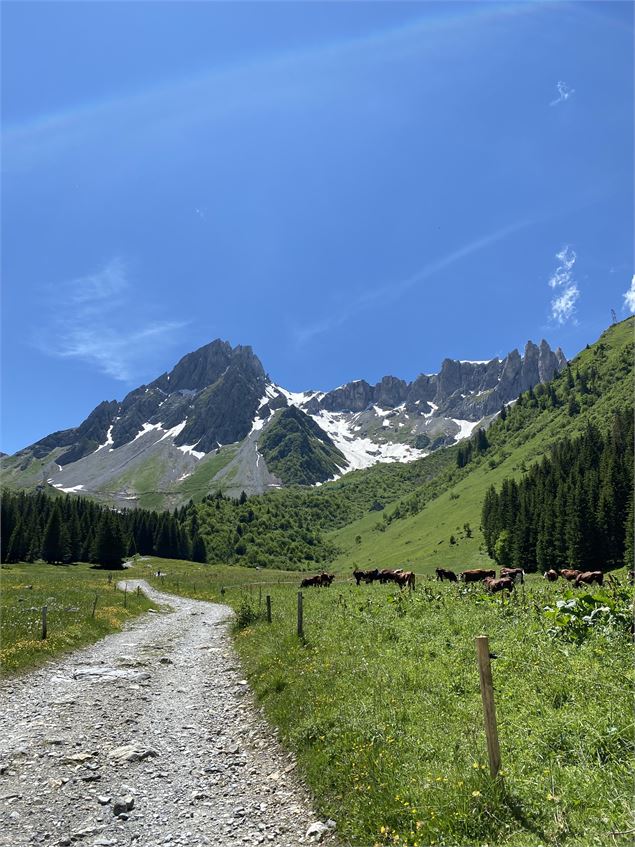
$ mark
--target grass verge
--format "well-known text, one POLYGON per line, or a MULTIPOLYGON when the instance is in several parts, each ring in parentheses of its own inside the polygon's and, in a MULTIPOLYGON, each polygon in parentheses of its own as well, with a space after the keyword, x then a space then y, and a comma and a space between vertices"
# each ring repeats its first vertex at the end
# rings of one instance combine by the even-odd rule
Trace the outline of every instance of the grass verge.
POLYGON ((146 611, 154 605, 145 596, 132 593, 125 595, 116 589, 117 580, 125 580, 128 571, 104 571, 85 564, 61 565, 31 564, 3 565, 0 569, 1 596, 0 601, 0 672, 5 676, 36 667, 59 654, 87 645, 114 631, 120 630, 127 620, 146 611), (46 605, 48 609, 47 617, 48 633, 46 640, 41 640, 42 624, 41 609, 46 605))

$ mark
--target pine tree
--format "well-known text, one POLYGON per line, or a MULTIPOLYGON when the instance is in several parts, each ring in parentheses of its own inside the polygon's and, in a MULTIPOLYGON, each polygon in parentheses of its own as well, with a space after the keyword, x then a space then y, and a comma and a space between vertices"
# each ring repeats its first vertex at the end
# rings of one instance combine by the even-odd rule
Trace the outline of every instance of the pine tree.
POLYGON ((27 551, 25 535, 23 528, 22 522, 19 518, 12 532, 6 550, 6 554, 4 558, 4 562, 9 563, 16 563, 23 560, 27 551))
POLYGON ((50 563, 55 563, 61 561, 60 556, 61 511, 58 500, 51 511, 44 533, 41 550, 41 555, 45 562, 50 563))
POLYGON ((624 564, 629 570, 633 570, 635 566, 634 561, 634 541, 635 525, 634 502, 633 491, 631 488, 627 512, 627 516, 625 524, 624 564))
POLYGON ((109 510, 103 510, 96 532, 93 550, 93 560, 101 566, 110 567, 121 567, 125 548, 119 523, 113 519, 109 510))
POLYGON ((205 563, 207 560, 207 555, 205 542, 202 536, 198 533, 196 533, 192 541, 191 561, 205 563))

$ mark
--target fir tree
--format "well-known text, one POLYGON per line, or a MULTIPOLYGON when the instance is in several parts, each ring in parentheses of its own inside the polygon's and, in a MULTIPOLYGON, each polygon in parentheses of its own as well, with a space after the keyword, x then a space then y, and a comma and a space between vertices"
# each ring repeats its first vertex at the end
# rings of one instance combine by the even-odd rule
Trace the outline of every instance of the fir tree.
POLYGON ((92 557, 95 562, 105 567, 121 567, 125 550, 124 543, 119 523, 113 519, 109 510, 104 510, 96 531, 92 557))
POLYGON ((59 501, 57 501, 51 511, 44 533, 41 550, 41 555, 45 562, 50 563, 55 563, 61 561, 60 556, 61 513, 59 501))

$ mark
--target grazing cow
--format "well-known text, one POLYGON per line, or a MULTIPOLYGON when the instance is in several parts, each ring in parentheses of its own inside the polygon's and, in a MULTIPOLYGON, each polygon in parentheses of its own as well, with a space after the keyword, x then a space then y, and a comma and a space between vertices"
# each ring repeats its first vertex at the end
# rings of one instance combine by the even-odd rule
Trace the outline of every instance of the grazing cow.
POLYGON ((553 569, 549 569, 544 573, 543 577, 549 581, 554 582, 558 580, 558 575, 557 571, 553 569))
POLYGON ((518 581, 522 584, 524 583, 524 570, 521 568, 508 568, 502 567, 500 571, 500 577, 503 578, 507 577, 512 578, 515 582, 518 581))
POLYGON ((377 569, 369 570, 365 571, 356 569, 353 571, 353 575, 356 581, 357 587, 362 580, 368 584, 374 581, 379 579, 379 570, 377 569))
POLYGON ((599 586, 603 585, 604 576, 601 571, 586 571, 578 574, 575 581, 575 586, 578 587, 582 584, 590 585, 595 581, 599 586))
POLYGON ((435 571, 436 575, 436 579, 441 581, 446 580, 453 582, 457 582, 457 576, 455 572, 451 570, 440 568, 436 568, 435 571))
POLYGON ((301 581, 300 588, 311 587, 329 587, 334 579, 334 575, 323 572, 315 576, 305 578, 301 581))
POLYGON ((488 592, 493 593, 505 590, 513 591, 516 582, 510 577, 503 577, 498 579, 490 577, 483 578, 483 585, 488 592))
POLYGON ((581 572, 576 569, 560 569, 559 574, 561 576, 569 581, 574 581, 581 572))
POLYGON ((463 571, 459 576, 460 580, 466 583, 480 581, 488 577, 495 578, 496 574, 495 570, 487 569, 472 569, 463 571))
POLYGON ((321 575, 317 575, 312 577, 303 578, 299 587, 303 588, 317 586, 321 586, 321 575))
POLYGON ((407 587, 411 590, 415 590, 415 575, 413 572, 409 572, 401 571, 396 576, 395 580, 401 588, 407 587))
POLYGON ((386 569, 381 569, 378 576, 381 585, 391 581, 398 582, 398 575, 402 573, 401 569, 396 570, 386 569))

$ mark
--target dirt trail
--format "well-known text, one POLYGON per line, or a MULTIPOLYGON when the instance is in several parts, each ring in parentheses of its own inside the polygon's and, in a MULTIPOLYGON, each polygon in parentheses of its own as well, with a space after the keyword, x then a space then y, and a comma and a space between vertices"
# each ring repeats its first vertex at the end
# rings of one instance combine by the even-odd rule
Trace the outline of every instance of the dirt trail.
MULTIPOLYGON (((0 846, 84 844, 93 847, 128 845, 296 845, 313 842, 305 834, 315 818, 308 795, 294 776, 294 759, 280 748, 255 707, 227 633, 228 607, 161 594, 142 581, 128 580, 129 591, 139 585, 156 604, 169 603, 172 610, 164 614, 151 613, 132 623, 126 630, 23 677, 0 682, 1 737, 0 742, 0 846)), ((334 837, 328 832, 323 843, 334 837)))

